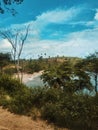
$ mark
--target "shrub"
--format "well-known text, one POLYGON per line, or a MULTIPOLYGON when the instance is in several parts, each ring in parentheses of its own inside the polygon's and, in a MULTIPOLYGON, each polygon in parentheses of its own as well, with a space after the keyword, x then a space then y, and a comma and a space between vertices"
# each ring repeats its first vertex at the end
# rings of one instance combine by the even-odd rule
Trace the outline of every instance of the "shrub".
POLYGON ((5 71, 3 72, 9 75, 14 75, 12 74, 17 73, 17 70, 14 68, 6 68, 2 71, 5 71))
POLYGON ((43 99, 44 103, 55 103, 59 101, 61 97, 61 96, 63 93, 61 89, 55 88, 48 88, 46 92, 45 91, 43 99))
POLYGON ((32 95, 32 101, 35 107, 40 108, 44 105, 46 101, 45 101, 47 90, 48 92, 48 88, 42 87, 35 87, 37 88, 33 88, 31 89, 32 95))
POLYGON ((11 102, 9 109, 10 111, 18 114, 22 114, 27 115, 32 108, 33 104, 32 103, 31 93, 28 89, 24 89, 20 92, 16 94, 18 95, 15 95, 11 102))
POLYGON ((19 80, 14 79, 7 75, 3 74, 2 74, 0 78, 0 90, 1 96, 0 105, 1 105, 7 108, 12 112, 20 114, 25 114, 29 111, 30 111, 31 106, 32 108, 31 90, 28 88, 23 84, 18 81, 19 80))
POLYGON ((47 104, 43 106, 42 111, 42 117, 50 122, 52 122, 61 127, 66 127, 72 130, 97 130, 98 126, 98 105, 95 105, 93 101, 92 103, 92 99, 95 97, 91 97, 87 95, 73 95, 67 96, 65 94, 65 98, 60 98, 62 99, 58 101, 54 103, 55 102, 47 103, 47 104))
POLYGON ((9 95, 13 96, 24 88, 25 86, 16 79, 10 78, 12 77, 5 74, 1 74, 0 79, 0 89, 1 89, 7 93, 9 95))
POLYGON ((36 119, 38 114, 39 115, 40 115, 39 110, 41 113, 41 117, 46 120, 53 123, 58 126, 62 127, 66 127, 70 129, 71 130, 98 130, 98 94, 97 94, 94 96, 79 94, 66 94, 63 90, 55 88, 50 88, 46 87, 42 88, 29 88, 22 84, 18 81, 15 79, 13 79, 7 75, 1 75, 0 80, 0 105, 2 105, 5 107, 9 108, 10 111, 18 114, 31 115, 33 119, 36 119))

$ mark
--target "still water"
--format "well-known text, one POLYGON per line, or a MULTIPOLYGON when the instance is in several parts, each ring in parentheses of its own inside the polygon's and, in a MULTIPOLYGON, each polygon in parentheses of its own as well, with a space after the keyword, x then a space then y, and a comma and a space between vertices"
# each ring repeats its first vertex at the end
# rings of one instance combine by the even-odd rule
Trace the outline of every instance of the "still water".
POLYGON ((28 81, 26 84, 28 87, 39 87, 37 86, 42 87, 44 86, 44 84, 43 82, 40 78, 40 76, 38 76, 28 81))
MULTIPOLYGON (((38 77, 35 77, 27 82, 26 85, 29 87, 41 87, 45 86, 45 83, 44 85, 43 80, 41 80, 40 76, 36 76, 38 77)), ((96 94, 95 93, 94 89, 91 93, 87 90, 88 89, 84 89, 83 92, 86 93, 90 93, 92 95, 96 94)), ((91 81, 91 82, 94 87, 95 83, 93 78, 92 76, 91 81)))

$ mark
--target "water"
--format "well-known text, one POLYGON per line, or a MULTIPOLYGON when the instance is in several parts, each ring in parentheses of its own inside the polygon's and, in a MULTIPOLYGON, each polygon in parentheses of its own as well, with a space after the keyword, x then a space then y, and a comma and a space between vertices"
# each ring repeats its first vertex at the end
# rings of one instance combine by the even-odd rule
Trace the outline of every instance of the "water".
POLYGON ((27 86, 30 87, 43 87, 44 85, 43 80, 41 80, 40 76, 36 76, 38 77, 35 77, 31 80, 26 83, 27 86))
MULTIPOLYGON (((45 86, 45 83, 44 85, 43 80, 41 80, 40 76, 36 76, 38 77, 35 77, 27 82, 26 85, 29 87, 41 87, 45 86)), ((91 82, 94 87, 95 83, 93 78, 92 76, 91 81, 91 82)), ((84 92, 88 93, 90 92, 86 89, 84 89, 84 92)), ((95 93, 94 89, 91 93, 91 95, 94 95, 95 93)))

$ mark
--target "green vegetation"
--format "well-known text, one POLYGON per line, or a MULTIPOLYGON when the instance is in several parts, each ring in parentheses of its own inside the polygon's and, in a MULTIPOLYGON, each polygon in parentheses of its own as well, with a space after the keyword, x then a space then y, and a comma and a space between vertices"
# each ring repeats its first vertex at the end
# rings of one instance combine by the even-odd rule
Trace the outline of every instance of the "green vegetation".
MULTIPOLYGON (((66 127, 73 130, 97 130, 98 126, 97 123, 98 125, 98 94, 95 94, 97 95, 91 97, 90 95, 79 94, 75 94, 71 95, 67 94, 63 91, 61 89, 55 88, 36 88, 34 89, 28 88, 22 84, 19 83, 19 81, 5 77, 6 81, 7 80, 6 84, 3 85, 0 79, 0 86, 2 85, 2 87, 0 87, 0 106, 1 105, 8 109, 12 112, 19 114, 23 114, 31 116, 34 120, 35 119, 39 116, 44 119, 49 121, 60 127, 66 127), (10 86, 10 88, 7 87, 10 86), (13 85, 13 90, 12 88, 13 85)), ((2 75, 2 80, 4 83, 4 75, 2 75)))
POLYGON ((43 108, 42 110, 42 114, 43 118, 49 120, 47 121, 53 122, 58 125, 62 127, 66 127, 73 130, 97 130, 98 116, 98 109, 97 111, 98 106, 94 104, 95 98, 96 97, 90 97, 87 95, 69 95, 71 96, 66 95, 63 93, 62 95, 58 95, 60 96, 58 101, 52 102, 47 102, 43 108))
POLYGON ((0 72, 4 71, 3 70, 3 66, 4 67, 11 62, 11 55, 9 53, 5 53, 4 55, 4 53, 0 53, 0 72))
POLYGON ((98 89, 97 91, 98 79, 98 52, 94 52, 96 53, 90 55, 86 58, 84 62, 85 62, 85 69, 89 72, 89 76, 90 75, 93 77, 94 81, 95 92, 97 93, 98 89))
POLYGON ((72 61, 68 60, 66 61, 65 61, 61 64, 60 65, 51 67, 46 70, 42 76, 41 76, 44 82, 49 84, 50 87, 60 88, 64 88, 62 89, 67 93, 71 93, 79 91, 84 89, 85 88, 89 90, 93 89, 92 88, 92 84, 90 82, 90 78, 87 72, 82 69, 83 67, 78 64, 83 63, 80 61, 75 64, 76 65, 71 64, 71 62, 72 61))
MULTIPOLYGON (((71 130, 98 130, 98 93, 93 85, 90 80, 90 74, 93 74, 93 71, 96 75, 98 71, 95 73, 94 68, 96 68, 97 71, 97 65, 98 66, 96 61, 95 63, 95 58, 92 63, 91 57, 89 61, 88 58, 83 59, 75 58, 67 58, 61 57, 63 58, 53 58, 45 59, 41 58, 37 60, 21 60, 21 64, 24 63, 24 72, 32 73, 36 71, 36 72, 40 70, 45 70, 42 76, 42 78, 46 84, 46 86, 44 87, 30 88, 21 83, 17 79, 13 79, 10 75, 8 75, 4 72, 0 74, 0 103, 4 108, 8 108, 8 110, 17 114, 27 115, 32 117, 34 119, 40 118, 44 119, 57 126, 65 128, 69 128, 71 130), (95 94, 91 95, 90 92, 94 91, 95 90, 95 94), (85 89, 88 90, 88 93, 85 92, 85 89)), ((97 56, 96 59, 97 61, 97 56)))

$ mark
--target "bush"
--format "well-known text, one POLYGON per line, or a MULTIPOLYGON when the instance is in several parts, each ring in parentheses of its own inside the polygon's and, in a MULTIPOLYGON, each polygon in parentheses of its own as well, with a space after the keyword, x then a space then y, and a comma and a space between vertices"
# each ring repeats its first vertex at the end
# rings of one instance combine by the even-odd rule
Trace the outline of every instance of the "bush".
POLYGON ((62 127, 66 127, 70 129, 71 130, 98 130, 98 94, 95 95, 95 96, 75 94, 65 94, 63 90, 55 88, 39 88, 32 88, 34 89, 29 88, 22 84, 18 81, 16 79, 12 79, 12 78, 6 75, 1 75, 0 80, 0 105, 2 105, 10 110, 10 111, 18 114, 31 115, 33 119, 36 119, 38 113, 38 115, 40 115, 39 110, 41 113, 41 117, 46 120, 53 123, 58 126, 62 127))
POLYGON ((12 77, 5 74, 1 74, 0 79, 0 89, 1 89, 7 93, 8 95, 13 96, 24 88, 26 87, 16 79, 10 78, 12 77))
POLYGON ((28 88, 23 84, 18 81, 19 80, 14 79, 7 75, 3 74, 2 74, 0 78, 0 95, 1 93, 0 100, 1 98, 0 102, 0 106, 1 105, 7 108, 12 112, 20 114, 26 114, 29 110, 30 112, 30 108, 32 107, 32 97, 31 99, 32 95, 31 90, 28 88))
POLYGON ((24 89, 16 95, 14 97, 11 102, 9 109, 10 111, 18 114, 22 114, 27 115, 32 108, 33 106, 33 104, 31 96, 31 91, 30 93, 29 89, 24 89))
POLYGON ((15 73, 17 73, 17 70, 14 68, 6 68, 3 70, 5 74, 12 75, 15 73))
POLYGON ((45 88, 38 87, 36 88, 32 88, 31 91, 32 95, 31 93, 32 97, 32 103, 33 103, 35 107, 40 109, 43 105, 44 103, 43 98, 46 92, 45 88))
POLYGON ((91 97, 87 95, 78 95, 66 96, 65 94, 65 98, 60 98, 60 100, 54 103, 55 102, 47 103, 47 104, 43 106, 42 111, 42 117, 50 122, 52 122, 61 127, 66 127, 72 130, 98 130, 97 127, 98 129, 98 105, 95 105, 93 101, 92 103, 92 99, 96 97, 91 97))
POLYGON ((44 103, 55 103, 59 101, 61 97, 61 96, 63 93, 61 89, 55 88, 48 88, 44 95, 43 99, 44 103))

